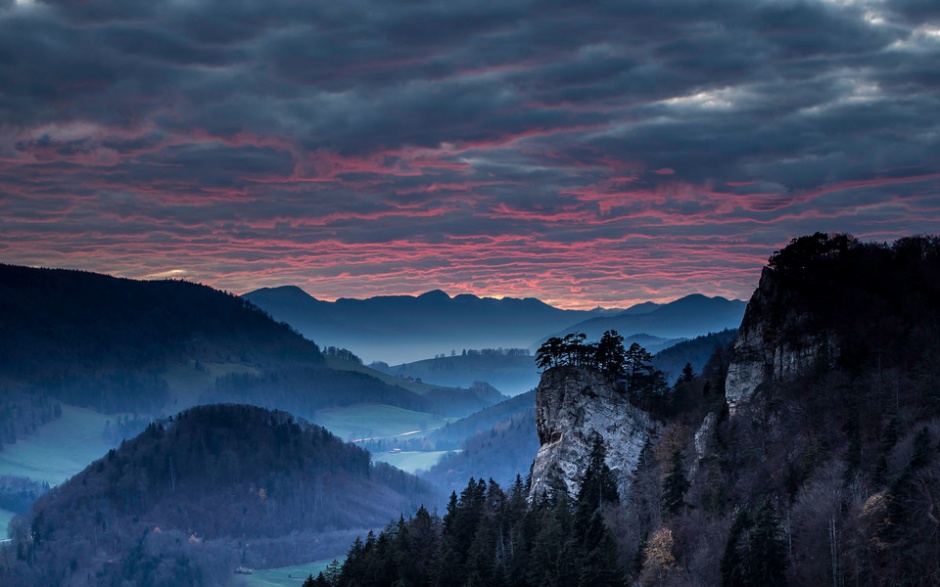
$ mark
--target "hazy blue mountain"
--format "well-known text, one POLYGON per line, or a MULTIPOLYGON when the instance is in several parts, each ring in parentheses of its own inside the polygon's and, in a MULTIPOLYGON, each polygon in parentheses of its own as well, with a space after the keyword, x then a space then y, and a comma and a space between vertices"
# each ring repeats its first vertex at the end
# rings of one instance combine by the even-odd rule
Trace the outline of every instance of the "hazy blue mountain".
POLYGON ((726 347, 735 341, 737 334, 737 329, 727 329, 720 332, 703 335, 690 340, 681 342, 661 350, 653 356, 653 366, 665 372, 668 383, 674 383, 687 363, 691 365, 695 373, 701 373, 703 368, 716 349, 726 347))
POLYGON ((513 414, 486 430, 474 433, 461 444, 461 451, 449 453, 427 471, 419 472, 420 477, 432 483, 442 492, 459 491, 469 477, 492 479, 504 487, 509 487, 518 474, 524 480, 528 475, 534 458, 540 446, 535 421, 535 403, 527 408, 513 414))
MULTIPOLYGON (((638 333, 669 339, 684 338, 691 338, 712 332, 717 332, 730 328, 737 328, 741 321, 747 303, 740 300, 731 300, 721 297, 708 297, 698 294, 692 294, 669 303, 660 305, 647 312, 637 314, 630 309, 615 316, 593 317, 559 330, 551 336, 563 336, 568 333, 579 332, 586 334, 588 340, 598 340, 605 330, 615 330, 625 337, 638 333)), ((653 352, 660 349, 647 348, 653 352)))
POLYGON ((635 315, 646 314, 654 311, 664 305, 659 303, 649 301, 637 304, 624 310, 616 311, 606 311, 602 314, 605 316, 613 316, 621 314, 635 315))
POLYGON ((465 386, 473 382, 486 382, 508 395, 516 395, 534 388, 538 382, 538 374, 534 358, 528 349, 484 349, 480 350, 468 350, 452 356, 442 356, 394 366, 373 363, 372 366, 389 374, 405 377, 420 378, 423 382, 454 387, 465 386))
MULTIPOLYGON (((539 374, 533 354, 527 349, 466 349, 452 356, 446 355, 393 366, 374 363, 370 366, 389 374, 421 380, 426 383, 455 387, 464 387, 475 382, 487 382, 509 396, 513 396, 535 388, 539 380, 539 374)), ((624 344, 628 347, 635 341, 653 354, 683 341, 685 339, 668 339, 642 334, 625 336, 624 344)))
POLYGON ((583 311, 558 309, 533 298, 482 298, 467 294, 452 297, 438 290, 416 296, 382 296, 365 299, 342 298, 332 302, 319 301, 293 285, 275 288, 266 288, 247 293, 243 297, 271 314, 276 320, 286 322, 309 338, 323 345, 334 345, 348 348, 368 362, 381 361, 391 364, 408 362, 472 348, 529 348, 532 342, 550 333, 590 318, 605 315, 608 311, 601 309, 583 311))

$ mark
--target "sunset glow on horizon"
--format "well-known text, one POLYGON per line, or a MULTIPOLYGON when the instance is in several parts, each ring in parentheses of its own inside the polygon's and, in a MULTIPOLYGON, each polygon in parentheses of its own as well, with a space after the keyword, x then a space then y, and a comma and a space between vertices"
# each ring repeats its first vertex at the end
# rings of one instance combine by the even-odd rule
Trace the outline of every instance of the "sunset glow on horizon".
POLYGON ((533 297, 564 308, 623 307, 644 301, 668 301, 691 293, 748 299, 769 256, 796 236, 816 232, 850 232, 862 240, 889 241, 907 235, 939 232, 940 206, 940 3, 905 0, 699 3, 693 0, 596 3, 456 2, 442 4, 246 2, 0 0, 0 263, 90 270, 139 279, 186 279, 240 294, 261 287, 296 285, 319 299, 444 292, 495 297, 533 297))

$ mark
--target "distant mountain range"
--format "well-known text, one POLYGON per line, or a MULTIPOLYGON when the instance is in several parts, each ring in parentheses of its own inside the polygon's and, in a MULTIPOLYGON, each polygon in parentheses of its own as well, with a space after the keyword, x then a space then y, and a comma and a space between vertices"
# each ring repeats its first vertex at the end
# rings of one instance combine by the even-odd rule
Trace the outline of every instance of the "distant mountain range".
POLYGON ((710 332, 737 327, 745 307, 744 301, 694 295, 666 304, 648 302, 623 310, 561 310, 534 298, 483 298, 465 294, 452 297, 438 290, 415 296, 383 296, 364 299, 339 299, 334 302, 318 300, 295 286, 258 289, 242 296, 319 344, 345 347, 362 357, 366 362, 407 363, 444 354, 460 355, 464 349, 500 348, 523 348, 535 351, 539 343, 552 334, 579 331, 596 340, 607 329, 614 329, 626 336, 642 334, 664 339, 690 338, 710 332))
POLYGON ((392 364, 418 360, 453 351, 459 354, 463 349, 493 347, 529 347, 533 341, 548 333, 587 319, 603 315, 603 310, 581 311, 559 309, 532 298, 482 298, 467 294, 451 297, 440 289, 417 296, 382 296, 365 299, 340 298, 334 302, 320 301, 293 285, 276 288, 266 288, 247 293, 243 297, 272 315, 276 320, 285 322, 318 344, 345 347, 362 357, 366 362, 383 361, 392 364))
MULTIPOLYGON (((628 310, 614 316, 596 316, 559 330, 553 335, 558 336, 578 332, 586 334, 588 340, 598 340, 606 330, 615 330, 625 336, 641 333, 668 339, 685 339, 697 337, 708 333, 737 328, 741 321, 747 304, 740 300, 731 300, 721 297, 709 297, 699 294, 692 294, 666 304, 652 306, 644 304, 644 312, 637 312, 628 310)), ((655 352, 660 349, 647 349, 655 352)))
MULTIPOLYGON (((540 375, 535 362, 535 356, 527 348, 523 354, 517 349, 471 349, 451 356, 446 355, 393 366, 373 362, 372 367, 394 376, 419 380, 423 382, 454 387, 466 386, 474 382, 487 382, 503 393, 512 396, 534 389, 538 383, 540 375)), ((653 354, 681 343, 687 339, 668 339, 642 334, 624 336, 624 347, 636 342, 653 354)))

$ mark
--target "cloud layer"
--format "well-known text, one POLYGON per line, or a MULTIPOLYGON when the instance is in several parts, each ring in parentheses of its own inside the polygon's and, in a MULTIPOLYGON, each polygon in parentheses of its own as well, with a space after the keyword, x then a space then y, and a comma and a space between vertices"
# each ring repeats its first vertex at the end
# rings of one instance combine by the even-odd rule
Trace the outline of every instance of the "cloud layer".
POLYGON ((815 231, 847 231, 873 241, 938 230, 940 203, 940 3, 914 0, 753 1, 645 0, 629 2, 339 2, 159 0, 0 0, 0 261, 81 268, 134 277, 185 277, 237 292, 294 282, 320 298, 429 291, 539 297, 563 306, 621 305, 647 299, 671 299, 692 291, 747 298, 768 255, 792 237, 815 231))

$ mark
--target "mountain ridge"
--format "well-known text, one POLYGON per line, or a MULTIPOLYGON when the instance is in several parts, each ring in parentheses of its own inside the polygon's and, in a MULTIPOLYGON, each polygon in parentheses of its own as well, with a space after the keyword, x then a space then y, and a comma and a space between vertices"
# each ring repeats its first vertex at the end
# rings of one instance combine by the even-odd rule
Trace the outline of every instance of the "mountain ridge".
POLYGON ((670 339, 683 338, 689 339, 709 333, 737 327, 745 311, 746 302, 739 300, 732 300, 719 296, 708 297, 702 294, 690 294, 666 304, 661 304, 647 312, 632 314, 629 310, 613 316, 593 317, 560 330, 551 336, 562 337, 567 334, 580 332, 586 334, 589 339, 599 339, 605 330, 614 330, 625 336, 641 333, 653 336, 670 339))
MULTIPOLYGON (((467 349, 494 348, 526 348, 533 350, 553 332, 587 327, 600 332, 587 332, 595 338, 599 337, 608 321, 636 321, 638 328, 626 329, 610 326, 625 335, 645 333, 663 338, 689 338, 709 332, 737 326, 736 319, 724 317, 704 323, 700 315, 715 312, 699 304, 691 310, 704 325, 685 329, 674 328, 666 335, 651 331, 646 326, 668 320, 688 321, 689 317, 681 313, 691 303, 682 299, 665 304, 644 302, 626 309, 567 310, 554 307, 536 298, 495 298, 462 293, 452 297, 441 290, 434 290, 415 296, 401 295, 364 298, 340 298, 332 302, 319 300, 295 285, 274 288, 263 288, 242 294, 246 299, 320 344, 344 347, 363 357, 367 363, 379 361, 389 364, 410 363, 453 351, 458 354, 467 349), (671 331, 681 331, 681 335, 672 335, 671 331)), ((743 313, 744 301, 728 301, 743 313)), ((693 301, 703 296, 692 294, 689 298, 693 301)))

